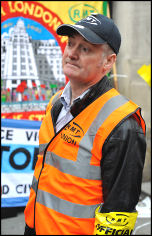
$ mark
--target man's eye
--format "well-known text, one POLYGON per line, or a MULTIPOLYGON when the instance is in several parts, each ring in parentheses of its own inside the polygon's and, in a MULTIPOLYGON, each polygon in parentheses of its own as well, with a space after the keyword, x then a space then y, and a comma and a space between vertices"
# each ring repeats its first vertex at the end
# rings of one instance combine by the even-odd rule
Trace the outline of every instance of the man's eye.
POLYGON ((69 47, 73 44, 69 41, 67 44, 69 47))
POLYGON ((84 47, 81 49, 85 52, 88 52, 90 50, 86 47, 84 47))

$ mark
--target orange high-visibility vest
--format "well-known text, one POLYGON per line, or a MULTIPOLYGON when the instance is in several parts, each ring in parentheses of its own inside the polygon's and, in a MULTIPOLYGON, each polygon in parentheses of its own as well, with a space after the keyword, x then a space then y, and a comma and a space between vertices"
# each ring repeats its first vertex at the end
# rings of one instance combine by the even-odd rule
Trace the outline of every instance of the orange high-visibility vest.
POLYGON ((111 89, 89 105, 55 135, 51 114, 51 110, 54 103, 61 93, 59 93, 53 97, 48 105, 46 115, 40 128, 39 135, 40 152, 36 165, 33 178, 32 186, 28 203, 25 210, 25 222, 31 228, 35 227, 36 234, 41 235, 89 235, 93 234, 95 218, 95 210, 99 205, 103 203, 102 186, 100 162, 102 157, 102 148, 106 139, 118 123, 133 113, 145 134, 145 124, 143 119, 140 114, 140 108, 134 103, 118 93, 115 89, 111 89))

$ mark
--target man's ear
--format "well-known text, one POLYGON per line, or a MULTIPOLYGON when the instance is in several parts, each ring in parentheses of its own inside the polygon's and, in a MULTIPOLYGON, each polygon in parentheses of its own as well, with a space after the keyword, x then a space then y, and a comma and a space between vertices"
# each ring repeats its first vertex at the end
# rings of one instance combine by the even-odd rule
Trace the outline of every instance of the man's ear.
POLYGON ((111 70, 113 66, 113 65, 116 61, 116 54, 114 53, 109 55, 108 55, 105 60, 104 65, 104 70, 107 71, 111 70))

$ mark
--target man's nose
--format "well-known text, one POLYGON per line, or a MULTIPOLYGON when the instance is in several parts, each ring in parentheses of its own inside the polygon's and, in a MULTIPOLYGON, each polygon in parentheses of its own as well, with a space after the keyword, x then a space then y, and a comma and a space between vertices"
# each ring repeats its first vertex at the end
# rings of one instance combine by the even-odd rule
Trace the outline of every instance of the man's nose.
POLYGON ((69 53, 69 58, 72 59, 76 59, 74 60, 78 59, 78 55, 79 57, 78 53, 78 49, 74 47, 73 48, 69 50, 68 55, 69 53))

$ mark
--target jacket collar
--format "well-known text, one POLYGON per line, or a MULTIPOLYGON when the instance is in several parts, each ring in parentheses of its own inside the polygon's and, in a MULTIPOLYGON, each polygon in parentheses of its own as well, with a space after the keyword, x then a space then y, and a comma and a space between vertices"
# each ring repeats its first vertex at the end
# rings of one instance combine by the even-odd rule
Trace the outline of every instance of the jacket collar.
MULTIPOLYGON (((70 80, 66 85, 64 89, 60 98, 61 98, 61 102, 65 108, 66 109, 70 108, 72 92, 71 93, 70 80)), ((85 95, 90 89, 88 89, 84 92, 73 101, 74 103, 80 99, 81 101, 82 99, 85 95)))
POLYGON ((71 113, 74 117, 76 116, 84 109, 90 104, 94 101, 100 96, 112 88, 112 86, 107 76, 104 76, 101 80, 91 87, 90 88, 89 90, 82 99, 80 99, 72 104, 70 111, 71 113))
MULTIPOLYGON (((90 104, 94 101, 100 96, 109 90, 113 87, 111 83, 107 77, 108 76, 104 76, 101 80, 91 87, 90 88, 87 92, 83 97, 83 98, 76 99, 73 103, 70 109, 71 114, 75 117, 84 109, 90 104)), ((53 123, 55 126, 57 118, 63 106, 62 101, 61 103, 61 98, 57 100, 57 101, 53 106, 52 110, 51 111, 53 123)))

